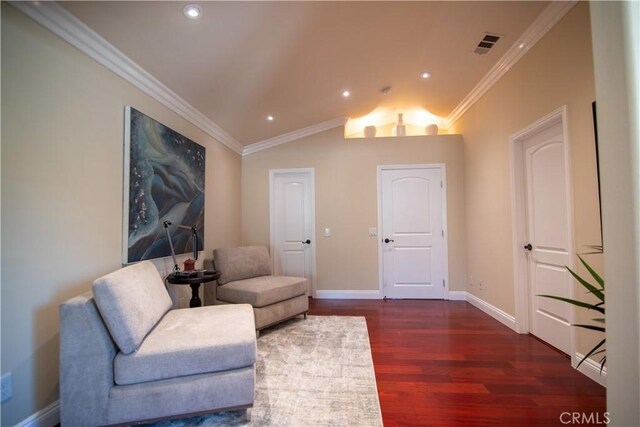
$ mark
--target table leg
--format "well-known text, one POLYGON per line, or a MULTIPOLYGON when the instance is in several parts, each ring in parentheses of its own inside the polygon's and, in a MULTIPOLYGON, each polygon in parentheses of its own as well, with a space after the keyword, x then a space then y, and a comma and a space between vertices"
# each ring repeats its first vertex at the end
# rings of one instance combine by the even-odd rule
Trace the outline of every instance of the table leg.
POLYGON ((198 283, 196 284, 192 284, 190 285, 192 290, 192 297, 190 301, 190 308, 197 307, 201 307, 202 303, 201 304, 201 300, 199 297, 199 290, 200 284, 198 283))

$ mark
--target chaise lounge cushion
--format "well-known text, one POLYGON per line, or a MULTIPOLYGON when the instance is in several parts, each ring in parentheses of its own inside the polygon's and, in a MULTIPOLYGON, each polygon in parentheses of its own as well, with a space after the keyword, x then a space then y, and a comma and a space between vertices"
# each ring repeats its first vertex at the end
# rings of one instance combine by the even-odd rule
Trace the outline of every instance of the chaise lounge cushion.
POLYGON ((307 282, 306 278, 281 276, 263 276, 237 281, 231 282, 217 288, 217 296, 219 300, 232 303, 246 303, 258 308, 263 307, 305 294, 307 290, 307 282))
POLYGON ((218 285, 223 285, 230 282, 261 276, 267 276, 271 275, 271 265, 268 251, 266 247, 260 246, 246 246, 244 247, 221 248, 213 250, 213 255, 216 269, 222 274, 218 280, 218 285))
POLYGON ((149 261, 144 261, 121 269, 95 280, 93 287, 94 299, 111 335, 122 353, 129 354, 135 351, 140 345, 145 337, 158 322, 172 307, 172 302, 161 277, 155 266, 149 261))
POLYGON ((253 309, 250 305, 217 306, 213 311, 210 307, 170 310, 148 336, 135 353, 129 354, 120 353, 115 357, 114 368, 115 383, 119 385, 133 384, 200 374, 224 371, 247 367, 255 363, 256 348, 253 309))

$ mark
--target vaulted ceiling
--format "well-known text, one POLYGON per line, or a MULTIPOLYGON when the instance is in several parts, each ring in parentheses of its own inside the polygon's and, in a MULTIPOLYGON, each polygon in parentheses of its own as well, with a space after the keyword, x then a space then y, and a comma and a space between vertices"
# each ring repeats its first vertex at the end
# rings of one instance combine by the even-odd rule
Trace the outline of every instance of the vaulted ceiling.
POLYGON ((445 118, 514 44, 546 7, 549 2, 486 2, 482 1, 458 2, 199 2, 204 14, 197 20, 187 19, 182 12, 185 2, 125 1, 95 2, 73 1, 61 5, 241 143, 247 145, 339 117, 359 117, 380 106, 391 108, 420 107, 445 118), (479 55, 472 52, 485 33, 495 33, 503 37, 487 55, 479 55), (422 71, 431 72, 431 79, 421 79, 422 71), (393 88, 386 96, 379 91, 386 86, 393 88), (350 98, 342 97, 343 90, 350 90, 350 98))

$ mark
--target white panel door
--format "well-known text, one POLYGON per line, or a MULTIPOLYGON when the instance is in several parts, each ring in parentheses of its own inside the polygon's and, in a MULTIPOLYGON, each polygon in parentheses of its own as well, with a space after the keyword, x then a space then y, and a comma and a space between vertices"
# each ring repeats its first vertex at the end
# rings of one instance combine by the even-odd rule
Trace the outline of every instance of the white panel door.
POLYGON ((381 169, 381 200, 382 230, 381 234, 384 292, 384 296, 391 298, 419 298, 442 299, 444 295, 444 250, 443 205, 442 170, 438 167, 432 168, 400 169, 381 169))
POLYGON ((528 242, 523 250, 528 252, 528 272, 530 296, 531 333, 567 354, 571 354, 570 305, 560 301, 539 297, 543 294, 571 298, 572 279, 565 266, 570 264, 570 241, 568 196, 562 122, 558 123, 529 137, 523 142, 524 156, 525 188, 528 242))
POLYGON ((312 181, 311 172, 293 172, 279 171, 272 174, 272 190, 271 199, 272 213, 271 224, 273 248, 274 274, 286 276, 305 277, 308 281, 308 293, 312 288, 313 272, 312 274, 313 257, 312 232, 313 228, 312 195, 312 181))

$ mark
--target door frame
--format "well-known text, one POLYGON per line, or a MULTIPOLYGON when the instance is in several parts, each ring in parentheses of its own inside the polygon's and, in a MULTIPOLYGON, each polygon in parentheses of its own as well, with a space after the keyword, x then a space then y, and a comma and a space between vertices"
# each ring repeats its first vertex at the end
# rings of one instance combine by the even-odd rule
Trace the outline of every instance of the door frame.
MULTIPOLYGON (((514 283, 516 332, 523 333, 531 333, 530 292, 530 286, 528 274, 528 259, 523 249, 527 235, 527 222, 524 162, 524 151, 522 145, 529 137, 547 128, 560 123, 562 127, 565 175, 565 184, 567 191, 567 211, 569 267, 574 268, 575 252, 574 247, 573 192, 570 151, 571 145, 569 136, 567 118, 567 106, 564 105, 512 135, 509 137, 512 214, 512 244, 514 268, 513 275, 514 283)), ((570 354, 572 366, 576 367, 579 360, 576 355, 577 347, 575 332, 575 328, 570 325, 570 354)), ((569 324, 575 324, 575 311, 573 306, 570 307, 569 324)), ((569 297, 574 299, 574 286, 573 281, 569 289, 569 297)))
POLYGON ((446 163, 434 163, 432 164, 423 164, 377 165, 377 198, 378 220, 377 236, 378 252, 378 270, 379 286, 378 290, 381 298, 385 297, 384 290, 383 247, 381 234, 382 228, 382 171, 387 170, 427 169, 439 169, 441 174, 442 184, 441 204, 442 206, 442 224, 444 232, 443 276, 445 281, 444 292, 443 296, 445 300, 450 300, 449 289, 448 241, 447 201, 446 163))
POLYGON ((316 297, 316 234, 315 205, 315 168, 291 168, 289 169, 269 169, 269 211, 270 233, 270 251, 272 266, 275 272, 275 257, 272 255, 275 247, 275 189, 276 177, 294 174, 306 174, 310 177, 311 219, 311 248, 312 252, 311 273, 312 282, 308 294, 314 298, 316 297))

